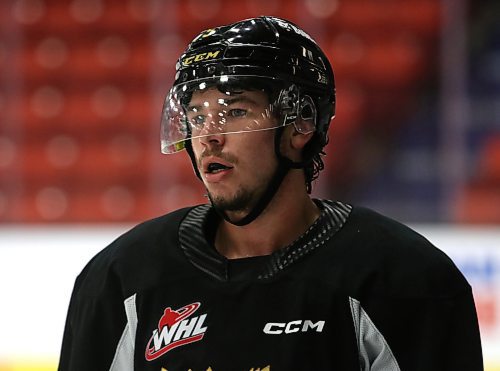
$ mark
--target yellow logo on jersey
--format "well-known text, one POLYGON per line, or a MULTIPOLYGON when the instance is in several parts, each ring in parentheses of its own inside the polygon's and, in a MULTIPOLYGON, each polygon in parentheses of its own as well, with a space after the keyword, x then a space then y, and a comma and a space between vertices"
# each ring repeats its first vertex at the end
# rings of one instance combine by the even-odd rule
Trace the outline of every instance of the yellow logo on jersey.
POLYGON ((210 59, 214 59, 217 58, 221 51, 222 50, 218 50, 214 51, 211 51, 194 55, 189 56, 185 58, 181 61, 184 66, 188 66, 194 62, 198 62, 210 59))

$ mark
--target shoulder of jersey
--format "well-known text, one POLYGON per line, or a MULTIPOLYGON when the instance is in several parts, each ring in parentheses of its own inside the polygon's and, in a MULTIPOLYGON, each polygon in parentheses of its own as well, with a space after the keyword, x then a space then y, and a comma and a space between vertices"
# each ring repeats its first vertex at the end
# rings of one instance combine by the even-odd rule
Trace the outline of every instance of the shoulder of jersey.
POLYGON ((390 292, 399 294, 440 296, 455 295, 470 287, 468 283, 450 258, 424 237, 409 227, 392 219, 366 208, 355 207, 336 240, 340 252, 342 264, 350 267, 353 280, 365 280, 369 277, 374 286, 379 286, 381 292, 390 292))
POLYGON ((182 272, 182 268, 177 263, 186 261, 180 248, 176 248, 178 244, 178 231, 179 225, 184 217, 191 208, 184 208, 154 219, 149 220, 136 226, 119 237, 93 257, 85 267, 77 279, 77 285, 81 284, 85 291, 99 291, 102 285, 111 281, 117 281, 123 287, 129 287, 133 290, 133 284, 145 285, 161 276, 163 271, 169 270, 174 277, 177 271, 182 272))

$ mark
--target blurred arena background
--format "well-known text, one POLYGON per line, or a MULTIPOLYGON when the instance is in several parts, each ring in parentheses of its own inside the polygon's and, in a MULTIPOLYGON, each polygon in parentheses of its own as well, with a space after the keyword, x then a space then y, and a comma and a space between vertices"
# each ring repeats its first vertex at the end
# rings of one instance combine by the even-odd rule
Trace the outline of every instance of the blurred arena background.
POLYGON ((481 324, 487 371, 500 370, 500 22, 500 2, 492 0, 125 0, 1 0, 0 5, 0 289, 2 296, 0 319, 0 370, 55 370, 69 296, 74 279, 90 257, 133 224, 183 206, 206 202, 186 155, 160 155, 159 120, 163 99, 173 80, 175 62, 188 42, 203 29, 263 14, 280 16, 295 22, 311 34, 330 57, 336 75, 338 102, 327 149, 326 168, 315 186, 314 195, 365 205, 412 225, 451 256, 473 285, 481 324))

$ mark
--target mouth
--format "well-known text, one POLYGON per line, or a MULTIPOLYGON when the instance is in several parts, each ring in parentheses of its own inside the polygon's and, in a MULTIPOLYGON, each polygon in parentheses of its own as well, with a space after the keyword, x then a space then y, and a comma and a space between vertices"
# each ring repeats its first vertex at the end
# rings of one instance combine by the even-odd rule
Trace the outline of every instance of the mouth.
POLYGON ((200 161, 200 166, 204 174, 216 174, 225 171, 230 170, 234 167, 232 163, 226 160, 216 156, 207 156, 200 161))
POLYGON ((200 162, 200 169, 203 174, 204 181, 208 183, 218 183, 228 179, 228 177, 233 173, 234 163, 228 159, 224 159, 220 157, 216 156, 204 156, 200 162))
POLYGON ((210 162, 206 167, 205 173, 210 174, 214 174, 219 173, 226 170, 232 169, 232 167, 228 165, 223 164, 218 162, 210 162))

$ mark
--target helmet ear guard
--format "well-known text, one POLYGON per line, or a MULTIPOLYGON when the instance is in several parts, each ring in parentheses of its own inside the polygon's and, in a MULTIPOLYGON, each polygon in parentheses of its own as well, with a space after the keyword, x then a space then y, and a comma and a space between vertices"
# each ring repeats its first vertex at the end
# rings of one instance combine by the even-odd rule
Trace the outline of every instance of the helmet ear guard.
POLYGON ((310 96, 306 95, 300 100, 299 110, 297 118, 294 124, 296 131, 302 134, 308 134, 316 130, 317 112, 313 99, 310 96))
POLYGON ((287 88, 285 88, 280 91, 278 100, 279 110, 281 116, 282 122, 282 126, 285 126, 291 124, 296 121, 297 116, 298 118, 299 104, 299 100, 300 96, 298 87, 294 84, 292 84, 287 88))
POLYGON ((293 124, 297 132, 304 134, 310 133, 316 130, 317 112, 314 100, 308 95, 301 96, 299 88, 294 84, 292 84, 287 88, 282 89, 279 95, 278 101, 282 120, 282 125, 285 126, 293 124))

